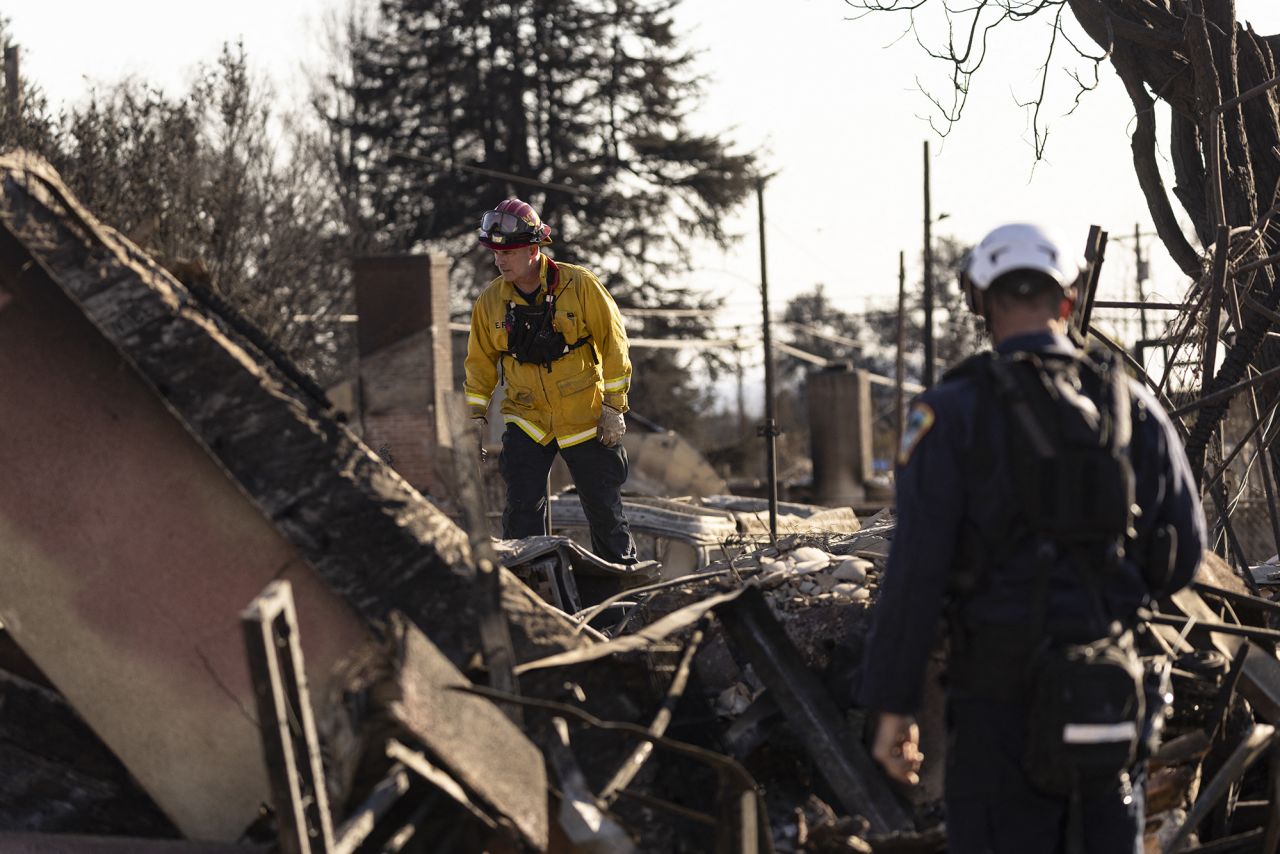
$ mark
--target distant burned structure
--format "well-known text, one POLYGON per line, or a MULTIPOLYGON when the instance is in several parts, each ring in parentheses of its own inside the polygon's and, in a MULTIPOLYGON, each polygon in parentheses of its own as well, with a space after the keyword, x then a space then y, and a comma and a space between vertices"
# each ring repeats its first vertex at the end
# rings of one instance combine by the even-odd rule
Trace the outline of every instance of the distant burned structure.
POLYGON ((816 503, 832 506, 854 506, 863 502, 867 495, 866 485, 873 476, 872 432, 871 425, 872 408, 868 372, 856 370, 845 364, 838 363, 823 370, 810 373, 807 380, 807 390, 813 463, 813 499, 816 503))

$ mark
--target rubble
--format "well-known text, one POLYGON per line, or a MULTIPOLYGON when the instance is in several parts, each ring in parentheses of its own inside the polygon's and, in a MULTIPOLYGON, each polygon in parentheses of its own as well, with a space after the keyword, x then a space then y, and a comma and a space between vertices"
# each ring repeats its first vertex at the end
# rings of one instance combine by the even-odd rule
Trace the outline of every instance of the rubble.
MULTIPOLYGON (((580 545, 586 522, 572 492, 551 501, 555 536, 489 543, 483 511, 470 506, 464 531, 351 434, 291 367, 264 351, 226 305, 181 283, 75 203, 48 166, 26 155, 0 158, 0 397, 13 426, 0 454, 0 851, 317 851, 941 851, 946 847, 940 783, 945 754, 940 654, 931 665, 920 724, 926 761, 920 786, 907 792, 885 780, 866 753, 865 712, 853 704, 862 649, 895 528, 888 510, 860 520, 851 509, 782 504, 778 540, 769 539, 762 500, 717 494, 686 498, 628 497, 628 512, 650 560, 630 568, 603 562, 580 545), (38 452, 52 438, 56 460, 38 452)), ((1280 635, 1273 563, 1243 573, 1208 553, 1194 586, 1152 606, 1137 640, 1154 671, 1167 662, 1171 696, 1162 745, 1149 762, 1147 850, 1273 850, 1280 839, 1280 635)))
MULTIPOLYGON (((767 501, 755 498, 717 494, 699 498, 661 498, 649 496, 624 496, 624 506, 640 558, 661 561, 663 576, 669 578, 705 569, 713 563, 749 552, 768 540, 767 501)), ((849 507, 831 508, 783 502, 779 506, 778 531, 787 534, 851 533, 859 530, 860 521, 849 507)), ((583 543, 590 543, 586 520, 576 493, 563 492, 552 496, 551 503, 552 528, 583 543)))
MULTIPOLYGON (((10 417, 0 460, 0 615, 9 633, 186 837, 234 843, 255 820, 268 794, 249 673, 235 616, 272 578, 290 578, 297 594, 312 686, 326 695, 334 665, 399 611, 416 623, 455 665, 467 666, 477 653, 470 551, 465 534, 327 414, 325 405, 226 320, 227 307, 190 290, 79 206, 46 164, 22 154, 0 158, 0 281, 7 298, 0 314, 0 401, 10 417), (48 447, 58 449, 52 471, 48 447)), ((526 655, 591 642, 505 571, 501 590, 506 620, 526 655)))
MULTIPOLYGON (((417 627, 399 615, 394 615, 384 639, 355 652, 343 677, 343 695, 365 697, 356 718, 343 722, 363 747, 355 754, 374 765, 352 770, 353 779, 382 779, 389 764, 384 746, 388 740, 420 746, 439 769, 436 775, 448 775, 467 793, 465 803, 472 812, 484 813, 490 826, 506 825, 534 849, 547 847, 547 779, 540 752, 492 702, 458 691, 472 684, 438 650, 417 627)), ((353 784, 340 800, 351 803, 361 799, 358 784, 353 784)), ((412 748, 401 747, 396 752, 412 769, 419 760, 405 760, 412 748)))
POLYGON ((15 831, 143 835, 165 838, 179 835, 174 827, 105 745, 94 735, 62 696, 52 689, 28 680, 7 670, 0 670, 0 828, 15 831))

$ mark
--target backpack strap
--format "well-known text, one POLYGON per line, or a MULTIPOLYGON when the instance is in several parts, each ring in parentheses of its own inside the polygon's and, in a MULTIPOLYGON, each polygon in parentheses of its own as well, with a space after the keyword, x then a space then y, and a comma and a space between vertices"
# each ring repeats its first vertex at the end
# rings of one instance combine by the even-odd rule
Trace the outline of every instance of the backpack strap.
POLYGON ((1055 422, 1043 408, 1043 400, 1033 383, 1044 385, 1045 366, 1041 358, 1035 353, 1018 353, 1011 357, 996 358, 991 361, 990 367, 1001 402, 1012 417, 1012 423, 1015 429, 1021 430, 1039 461, 1057 459, 1059 446, 1049 434, 1055 422), (1028 361, 1034 370, 1032 374, 1016 365, 1018 361, 1028 361))
MULTIPOLYGON (((1132 469, 1128 452, 1132 433, 1130 394, 1125 373, 1108 354, 1020 352, 971 358, 951 373, 974 380, 978 390, 978 407, 973 440, 964 461, 971 478, 982 478, 992 467, 997 455, 1015 454, 1014 464, 1006 466, 1014 498, 993 530, 980 530, 972 524, 963 529, 952 577, 952 592, 964 597, 981 587, 990 568, 1006 561, 1017 550, 1033 542, 1046 589, 1034 591, 1032 606, 1033 622, 1042 625, 1047 601, 1048 572, 1060 556, 1070 553, 1086 577, 1117 563, 1123 555, 1125 534, 1132 536, 1132 469), (1095 435, 1097 453, 1079 458, 1093 466, 1078 472, 1073 466, 1081 447, 1082 436, 1095 435), (1064 423, 1064 410, 1077 412, 1085 425, 1064 423), (1005 447, 997 447, 999 432, 991 421, 1002 420, 1005 447), (1100 490, 1098 507, 1088 503, 1094 485, 1100 490), (1096 535, 1098 521, 1111 528, 1110 534, 1096 535), (1105 553, 1105 561, 1099 564, 1098 549, 1105 553)), ((1082 577, 1104 623, 1108 616, 1098 579, 1082 577)))
POLYGON ((1128 379, 1123 369, 1110 351, 1102 348, 1091 348, 1083 357, 1084 362, 1102 375, 1110 400, 1110 431, 1109 438, 1111 450, 1127 460, 1132 438, 1132 410, 1133 402, 1128 379))
MULTIPOLYGON (((972 437, 962 461, 966 483, 974 483, 995 469, 998 456, 1002 451, 993 440, 992 420, 1000 417, 1001 395, 997 392, 994 365, 998 357, 990 350, 967 358, 944 374, 943 381, 966 379, 974 384, 976 395, 976 411, 972 437)), ((1016 514, 1010 509, 998 531, 992 536, 966 520, 960 534, 956 556, 951 568, 949 588, 958 598, 968 595, 983 586, 988 568, 1003 561, 1012 551, 1016 526, 1016 514)))

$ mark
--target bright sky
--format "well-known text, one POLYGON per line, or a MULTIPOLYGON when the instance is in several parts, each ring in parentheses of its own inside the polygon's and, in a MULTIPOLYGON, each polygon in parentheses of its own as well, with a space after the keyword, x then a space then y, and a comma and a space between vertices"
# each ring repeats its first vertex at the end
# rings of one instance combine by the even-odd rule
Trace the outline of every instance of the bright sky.
MULTIPOLYGON (((1128 137, 1132 110, 1119 82, 1103 67, 1101 86, 1069 117, 1071 82, 1061 70, 1050 77, 1054 101, 1044 116, 1051 129, 1046 161, 1034 164, 1028 112, 1016 104, 1033 94, 1049 21, 1033 20, 996 31, 990 63, 976 76, 965 117, 945 141, 931 132, 927 119, 936 113, 919 88, 918 78, 932 91, 946 93, 946 68, 928 59, 908 33, 905 16, 882 14, 856 19, 842 0, 735 3, 724 0, 686 0, 677 17, 710 80, 697 116, 698 130, 727 133, 740 147, 763 151, 765 168, 777 173, 765 193, 772 307, 780 311, 787 298, 820 282, 844 309, 896 300, 898 251, 906 250, 910 281, 916 278, 922 231, 922 144, 931 141, 934 215, 949 214, 934 230, 973 242, 992 226, 1015 218, 1043 221, 1083 243, 1090 223, 1100 224, 1115 237, 1151 226, 1132 168, 1128 137)), ((93 81, 109 82, 129 73, 174 90, 184 85, 195 62, 213 60, 223 42, 243 38, 250 59, 286 95, 304 92, 301 68, 321 56, 325 17, 344 0, 222 0, 217 4, 145 0, 116 4, 85 0, 11 0, 4 9, 22 51, 22 73, 42 86, 55 102, 78 100, 93 81)), ((733 218, 742 243, 726 254, 712 248, 701 252, 691 284, 729 294, 728 324, 759 322, 759 259, 754 203, 733 218)), ((1103 299, 1132 296, 1132 242, 1110 244, 1101 290, 1103 299)), ((1176 299, 1186 285, 1155 241, 1150 296, 1176 299)), ((1280 5, 1271 0, 1237 0, 1238 15, 1262 32, 1280 32, 1280 5)))
MULTIPOLYGON (((839 0, 791 0, 787 14, 725 18, 720 3, 687 2, 686 15, 716 83, 703 114, 708 124, 737 125, 736 139, 772 152, 765 162, 780 172, 765 196, 770 281, 779 298, 820 281, 848 308, 866 294, 891 300, 896 288, 899 249, 907 252, 909 281, 918 274, 923 218, 923 142, 931 141, 934 215, 949 214, 933 231, 973 242, 998 223, 1022 218, 1047 222, 1084 244, 1089 224, 1099 224, 1115 236, 1151 230, 1149 214, 1134 176, 1129 141, 1132 108, 1121 84, 1104 64, 1100 88, 1084 96, 1079 110, 1067 117, 1074 86, 1062 71, 1050 76, 1054 107, 1045 113, 1051 132, 1045 161, 1035 164, 1028 111, 1017 105, 1034 94, 1050 22, 1035 19, 994 32, 989 62, 974 79, 964 118, 945 141, 931 133, 927 119, 938 115, 916 82, 941 95, 947 92, 947 67, 928 58, 906 30, 909 20, 903 15, 877 14, 853 20, 854 11, 839 0)), ((1104 298, 1125 298, 1133 289, 1132 239, 1110 244, 1101 289, 1104 298)), ((1262 32, 1280 32, 1280 5, 1271 0, 1238 0, 1239 15, 1262 32)), ((753 210, 747 210, 740 229, 749 239, 723 264, 758 281, 753 210)), ((1151 291, 1170 298, 1180 295, 1185 283, 1157 243, 1151 291)), ((1069 49, 1053 64, 1060 69, 1071 55, 1069 49)))

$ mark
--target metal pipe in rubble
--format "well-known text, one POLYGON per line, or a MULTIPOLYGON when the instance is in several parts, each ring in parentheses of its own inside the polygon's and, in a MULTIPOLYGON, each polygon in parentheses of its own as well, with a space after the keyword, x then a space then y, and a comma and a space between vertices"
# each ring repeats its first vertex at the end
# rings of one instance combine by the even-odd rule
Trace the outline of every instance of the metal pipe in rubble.
POLYGON ((766 178, 760 175, 756 181, 759 223, 759 240, 760 254, 765 386, 765 419, 759 430, 759 435, 765 439, 766 471, 768 482, 769 524, 771 541, 777 542, 777 516, 778 494, 777 479, 776 438, 779 433, 776 425, 774 390, 773 350, 772 346, 767 274, 764 203, 763 191, 766 178))

